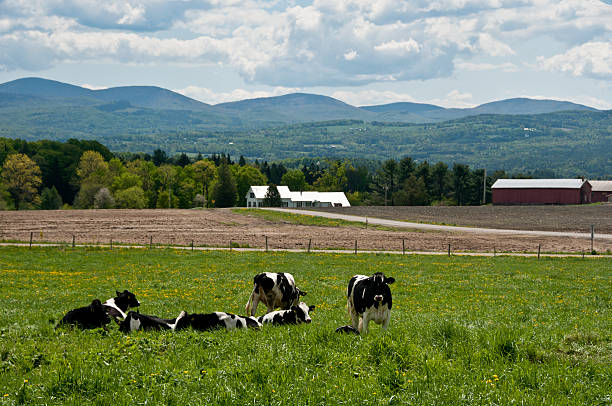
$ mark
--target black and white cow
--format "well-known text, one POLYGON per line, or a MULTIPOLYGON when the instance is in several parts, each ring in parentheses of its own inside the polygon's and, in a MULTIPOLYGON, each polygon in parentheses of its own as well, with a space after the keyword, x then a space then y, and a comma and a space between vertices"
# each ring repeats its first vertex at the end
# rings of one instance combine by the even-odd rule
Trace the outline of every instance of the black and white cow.
POLYGON ((116 297, 106 300, 103 304, 103 306, 109 316, 118 323, 121 321, 126 319, 128 310, 131 308, 138 307, 140 304, 135 295, 127 290, 125 290, 122 292, 116 291, 116 297))
POLYGON ((63 317, 56 327, 56 328, 64 325, 73 325, 85 329, 89 329, 103 327, 111 321, 102 305, 101 301, 98 299, 94 299, 89 306, 82 307, 71 310, 63 317))
POLYGON ((178 321, 175 329, 179 330, 191 327, 195 330, 202 331, 210 331, 216 329, 225 329, 228 331, 236 329, 252 328, 257 329, 261 328, 261 324, 255 317, 249 316, 238 316, 230 313, 220 312, 215 312, 207 314, 187 314, 178 321))
POLYGON ((288 273, 275 273, 265 272, 259 274, 254 277, 254 287, 250 297, 245 307, 246 313, 255 316, 257 307, 260 301, 267 306, 267 313, 271 312, 276 308, 287 309, 298 304, 300 296, 305 296, 306 293, 297 288, 294 279, 292 275, 288 273))
POLYGON ((378 272, 370 277, 362 275, 356 275, 351 278, 348 285, 347 294, 347 303, 348 311, 352 319, 352 326, 357 329, 362 334, 368 332, 368 326, 370 321, 381 324, 384 330, 388 327, 392 305, 392 298, 391 291, 388 285, 394 283, 395 279, 391 277, 387 277, 382 273, 378 272))
POLYGON ((186 313, 184 311, 180 313, 178 317, 174 319, 163 319, 156 316, 144 315, 133 311, 129 311, 125 319, 120 323, 119 330, 122 332, 126 333, 139 330, 175 330, 177 324, 186 313))
POLYGON ((300 302, 297 306, 293 306, 287 310, 280 310, 271 312, 259 317, 258 321, 263 325, 267 324, 280 325, 288 324, 311 323, 311 319, 308 313, 316 307, 314 305, 308 306, 304 302, 300 302))

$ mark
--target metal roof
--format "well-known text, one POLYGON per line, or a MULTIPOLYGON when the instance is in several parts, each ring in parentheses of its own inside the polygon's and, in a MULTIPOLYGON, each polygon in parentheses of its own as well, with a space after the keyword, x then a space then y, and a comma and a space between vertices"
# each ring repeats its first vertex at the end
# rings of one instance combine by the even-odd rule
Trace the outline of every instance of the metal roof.
POLYGON ((589 183, 591 184, 593 193, 594 192, 612 192, 612 181, 604 181, 590 180, 589 183))
MULTIPOLYGON (((296 202, 325 202, 333 204, 340 204, 343 206, 350 206, 350 203, 343 192, 328 192, 306 191, 291 192, 287 186, 276 186, 281 196, 281 199, 285 199, 296 202)), ((255 194, 255 198, 260 199, 264 199, 268 189, 268 186, 251 186, 250 190, 247 194, 247 199, 250 191, 255 194)))
POLYGON ((558 189, 580 189, 586 181, 579 179, 499 179, 490 187, 493 189, 531 189, 535 188, 558 189))

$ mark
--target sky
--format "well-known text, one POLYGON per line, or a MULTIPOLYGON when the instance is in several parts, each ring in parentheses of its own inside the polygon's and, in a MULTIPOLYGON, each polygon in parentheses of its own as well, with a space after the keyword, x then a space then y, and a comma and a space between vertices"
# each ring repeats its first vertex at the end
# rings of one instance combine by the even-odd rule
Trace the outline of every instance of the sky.
POLYGON ((43 77, 94 89, 133 85, 153 85, 169 89, 209 104, 298 92, 327 95, 356 106, 403 102, 431 103, 446 107, 469 107, 496 100, 519 97, 567 100, 602 109, 612 109, 612 0, 269 0, 142 0, 138 1, 94 0, 0 0, 0 83, 24 77, 43 77))

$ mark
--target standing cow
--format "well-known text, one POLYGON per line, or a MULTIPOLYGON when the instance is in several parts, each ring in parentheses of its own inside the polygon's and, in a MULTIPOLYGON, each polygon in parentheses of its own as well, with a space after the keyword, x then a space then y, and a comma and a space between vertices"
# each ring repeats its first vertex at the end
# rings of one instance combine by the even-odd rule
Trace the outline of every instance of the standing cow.
POLYGON ((260 301, 267 306, 267 313, 272 312, 275 308, 288 309, 292 306, 298 305, 300 296, 305 296, 306 293, 297 288, 293 276, 288 273, 275 273, 265 272, 259 274, 254 277, 254 287, 250 297, 245 307, 246 313, 255 316, 257 307, 260 301))
POLYGON ((358 330, 360 334, 367 333, 369 321, 373 321, 378 324, 382 324, 383 330, 388 327, 392 305, 392 298, 391 291, 388 285, 394 283, 395 279, 391 277, 387 277, 382 273, 378 272, 370 277, 362 275, 356 275, 351 278, 348 285, 347 294, 347 303, 348 311, 352 319, 352 327, 358 330))

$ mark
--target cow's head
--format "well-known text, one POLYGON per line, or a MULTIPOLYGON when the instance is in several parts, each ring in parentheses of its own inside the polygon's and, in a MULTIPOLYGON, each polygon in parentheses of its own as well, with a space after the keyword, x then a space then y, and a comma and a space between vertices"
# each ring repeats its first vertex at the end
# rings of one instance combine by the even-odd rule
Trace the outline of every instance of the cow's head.
POLYGON ((110 318, 106 312, 99 299, 94 299, 88 307, 90 312, 91 312, 92 316, 95 320, 99 320, 103 324, 107 324, 111 322, 110 318))
POLYGON ((124 311, 130 308, 138 307, 140 304, 135 295, 131 291, 125 290, 122 292, 116 291, 116 295, 115 302, 117 306, 121 308, 125 307, 124 311))
POLYGON ((382 272, 377 272, 368 279, 369 290, 373 296, 375 303, 379 303, 384 300, 385 296, 390 295, 390 290, 388 285, 394 283, 395 279, 392 277, 386 277, 382 272))
POLYGON ((296 319, 297 323, 311 323, 311 319, 309 315, 309 312, 315 309, 315 305, 307 306, 304 302, 300 302, 297 306, 292 306, 290 310, 296 314, 296 319))

